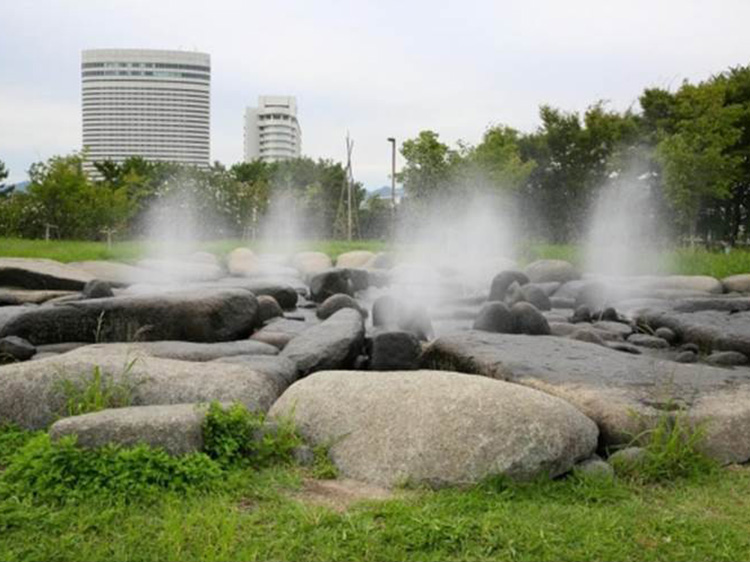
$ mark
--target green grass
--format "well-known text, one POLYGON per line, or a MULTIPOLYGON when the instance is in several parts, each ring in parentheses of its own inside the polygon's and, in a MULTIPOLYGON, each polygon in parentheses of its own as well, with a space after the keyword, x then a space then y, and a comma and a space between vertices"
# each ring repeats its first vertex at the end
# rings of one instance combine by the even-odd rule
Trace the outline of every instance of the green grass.
MULTIPOLYGON (((0 256, 7 257, 46 258, 66 262, 94 260, 113 260, 131 262, 147 256, 150 249, 158 248, 158 244, 153 245, 143 241, 114 242, 110 250, 105 242, 96 242, 65 240, 55 240, 51 241, 10 238, 0 238, 0 256)), ((332 241, 320 240, 301 243, 290 248, 297 251, 308 250, 325 252, 335 259, 339 254, 354 250, 382 251, 388 248, 385 242, 374 240, 352 241, 332 241)), ((262 249, 261 245, 237 239, 200 242, 189 251, 197 250, 210 252, 223 257, 233 249, 241 246, 262 249)))
MULTIPOLYGON (((148 255, 153 246, 143 241, 115 242, 110 250, 104 242, 72 241, 51 241, 8 238, 0 238, 0 256, 11 257, 47 258, 65 262, 92 260, 112 260, 133 262, 148 255)), ((737 249, 728 254, 700 249, 681 248, 664 252, 663 267, 658 273, 668 273, 696 275, 709 275, 720 278, 739 273, 750 273, 750 250, 737 249)), ((579 246, 560 244, 522 244, 518 250, 519 263, 524 264, 537 259, 563 259, 581 266, 583 259, 583 252, 579 246)), ((286 251, 322 251, 335 259, 339 254, 354 250, 384 251, 391 248, 388 243, 378 240, 339 241, 335 240, 320 240, 299 243, 286 251)), ((211 252, 222 257, 236 247, 246 246, 263 251, 261 244, 234 239, 198 243, 191 251, 199 250, 211 252)))

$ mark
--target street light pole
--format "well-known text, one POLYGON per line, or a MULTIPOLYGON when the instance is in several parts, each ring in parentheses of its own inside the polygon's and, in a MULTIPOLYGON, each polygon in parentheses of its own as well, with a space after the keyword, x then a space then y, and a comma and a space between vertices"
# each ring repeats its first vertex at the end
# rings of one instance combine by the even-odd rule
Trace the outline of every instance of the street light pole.
POLYGON ((394 137, 390 137, 386 140, 391 143, 392 147, 391 170, 391 205, 392 223, 392 227, 395 228, 396 216, 396 179, 395 175, 396 171, 396 140, 394 137))

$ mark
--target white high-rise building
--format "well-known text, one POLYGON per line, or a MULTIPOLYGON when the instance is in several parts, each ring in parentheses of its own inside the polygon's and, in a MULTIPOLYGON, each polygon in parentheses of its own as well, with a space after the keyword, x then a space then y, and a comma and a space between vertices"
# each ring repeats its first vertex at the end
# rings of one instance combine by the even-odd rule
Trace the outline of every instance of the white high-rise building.
POLYGON ((81 68, 82 88, 83 144, 87 152, 87 170, 92 170, 91 162, 106 160, 120 162, 131 156, 139 156, 148 160, 207 166, 210 160, 210 56, 204 53, 179 51, 129 49, 95 49, 83 51, 81 68))
POLYGON ((257 159, 269 162, 301 157, 301 131, 297 117, 297 107, 296 98, 292 96, 258 96, 258 107, 247 107, 245 112, 244 137, 244 157, 247 162, 257 159))

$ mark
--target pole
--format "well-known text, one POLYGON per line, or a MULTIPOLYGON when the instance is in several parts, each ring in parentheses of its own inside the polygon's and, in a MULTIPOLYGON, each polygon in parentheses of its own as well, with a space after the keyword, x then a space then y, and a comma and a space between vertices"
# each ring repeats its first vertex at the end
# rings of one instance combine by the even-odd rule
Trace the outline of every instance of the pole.
POLYGON ((391 204, 392 224, 395 229, 396 213, 396 179, 395 175, 396 171, 396 139, 390 136, 387 140, 391 143, 392 147, 391 170, 391 204))

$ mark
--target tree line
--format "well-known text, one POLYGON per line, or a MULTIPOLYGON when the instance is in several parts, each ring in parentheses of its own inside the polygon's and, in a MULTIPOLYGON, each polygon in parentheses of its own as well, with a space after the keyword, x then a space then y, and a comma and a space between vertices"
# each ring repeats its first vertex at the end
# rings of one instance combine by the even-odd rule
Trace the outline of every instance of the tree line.
MULTIPOLYGON (((601 190, 608 185, 644 184, 651 193, 653 213, 683 237, 708 241, 747 242, 750 213, 750 66, 732 68, 696 84, 685 82, 677 89, 646 88, 638 99, 638 107, 616 112, 603 102, 594 103, 582 114, 544 105, 540 109, 540 127, 527 134, 503 125, 489 126, 478 145, 460 142, 454 147, 441 142, 438 132, 427 130, 402 143, 400 150, 405 162, 397 178, 403 184, 406 196, 396 216, 403 221, 412 220, 411 211, 442 197, 464 202, 472 191, 498 194, 515 205, 525 236, 556 242, 576 241, 585 234, 587 215, 601 190)), ((154 202, 176 192, 188 192, 198 214, 215 227, 214 236, 239 236, 256 227, 276 195, 290 195, 300 220, 314 223, 317 236, 331 238, 343 237, 347 229, 342 225, 346 171, 341 163, 303 158, 274 163, 257 161, 226 166, 216 162, 205 170, 133 157, 121 163, 95 162, 96 174, 84 173, 85 153, 76 153, 31 165, 28 192, 9 195, 0 183, 0 236, 41 237, 50 232, 62 238, 100 239, 113 230, 122 238, 142 235, 147 211, 154 202)), ((353 188, 354 233, 364 238, 384 237, 393 229, 389 202, 367 197, 360 183, 353 188)), ((0 161, 0 182, 8 175, 0 161)))

